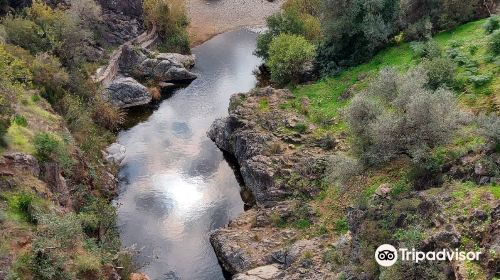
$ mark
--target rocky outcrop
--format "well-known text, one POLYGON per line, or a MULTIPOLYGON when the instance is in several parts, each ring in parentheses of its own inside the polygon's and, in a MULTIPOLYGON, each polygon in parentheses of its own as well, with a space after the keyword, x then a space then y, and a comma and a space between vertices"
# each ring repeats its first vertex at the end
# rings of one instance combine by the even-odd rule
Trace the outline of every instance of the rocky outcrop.
POLYGON ((227 228, 216 230, 210 236, 211 243, 224 269, 236 279, 331 279, 335 278, 323 261, 324 243, 329 241, 320 238, 302 239, 298 231, 289 227, 281 228, 276 225, 291 224, 301 221, 314 221, 314 212, 308 206, 299 200, 292 199, 294 195, 312 195, 319 192, 317 187, 309 183, 320 178, 324 172, 325 157, 336 150, 344 147, 335 139, 331 139, 331 145, 323 145, 322 140, 309 132, 309 127, 301 115, 291 112, 278 109, 294 96, 287 90, 279 90, 268 87, 232 96, 230 103, 229 116, 215 121, 207 134, 219 148, 233 154, 239 163, 241 173, 246 186, 254 194, 256 206, 231 222, 227 228))
POLYGON ((42 164, 41 171, 41 179, 48 184, 50 191, 55 195, 57 200, 61 206, 72 209, 72 203, 70 193, 65 179, 62 175, 62 170, 56 162, 47 162, 42 164))
POLYGON ((141 105, 147 104, 151 102, 152 97, 147 88, 138 82, 134 79, 130 77, 121 77, 114 80, 106 89, 103 96, 107 100, 112 104, 120 108, 124 108, 141 105))
MULTIPOLYGON (((294 96, 287 90, 276 90, 268 87, 255 90, 247 94, 238 94, 231 97, 229 116, 215 121, 208 132, 208 136, 214 141, 219 148, 234 155, 238 161, 245 184, 252 192, 258 205, 265 206, 271 206, 291 195, 296 182, 276 181, 276 177, 287 177, 294 172, 310 180, 322 175, 322 167, 325 157, 335 149, 343 148, 336 142, 332 145, 322 145, 321 140, 308 133, 308 129, 302 117, 296 114, 279 110, 279 106, 294 96), (303 149, 299 152, 296 147, 303 144, 303 149), (270 108, 261 108, 263 103, 270 108), (300 133, 293 130, 305 130, 300 133)), ((312 189, 306 190, 309 186, 304 190, 310 195, 317 191, 312 189)))
POLYGON ((120 71, 126 74, 142 80, 152 80, 156 82, 187 81, 194 80, 197 76, 187 69, 190 68, 194 65, 195 60, 193 55, 185 55, 170 53, 161 53, 156 55, 144 49, 134 47, 130 45, 124 45, 119 62, 120 71))
POLYGON ((0 176, 13 176, 16 171, 26 172, 33 176, 38 177, 40 173, 40 168, 38 162, 35 157, 31 155, 20 153, 10 153, 12 154, 7 154, 0 158, 0 176))

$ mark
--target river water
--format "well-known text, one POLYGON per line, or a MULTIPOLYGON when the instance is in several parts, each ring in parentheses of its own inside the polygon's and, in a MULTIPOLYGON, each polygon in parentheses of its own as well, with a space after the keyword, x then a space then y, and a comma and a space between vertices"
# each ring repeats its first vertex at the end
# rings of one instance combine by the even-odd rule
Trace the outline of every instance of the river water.
POLYGON ((177 90, 174 95, 162 102, 157 110, 148 118, 119 134, 118 142, 126 147, 127 151, 120 172, 120 194, 117 199, 118 211, 118 222, 123 245, 140 250, 136 259, 142 270, 154 280, 165 279, 210 280, 225 279, 208 239, 208 232, 225 225, 243 211, 243 204, 240 194, 240 187, 233 171, 221 152, 205 134, 215 119, 226 115, 230 96, 235 93, 248 91, 256 85, 256 79, 252 72, 262 61, 253 55, 257 34, 246 29, 242 29, 217 36, 192 50, 197 57, 194 71, 200 76, 185 88, 177 90))

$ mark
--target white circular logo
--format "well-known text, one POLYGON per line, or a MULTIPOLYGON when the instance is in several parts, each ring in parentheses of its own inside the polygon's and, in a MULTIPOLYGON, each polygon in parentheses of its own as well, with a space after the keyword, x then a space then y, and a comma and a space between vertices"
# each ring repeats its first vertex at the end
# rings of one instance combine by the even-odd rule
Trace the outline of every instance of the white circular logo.
POLYGON ((375 254, 375 258, 378 264, 385 267, 389 267, 395 264, 398 258, 397 251, 395 247, 389 244, 383 244, 376 249, 375 254))

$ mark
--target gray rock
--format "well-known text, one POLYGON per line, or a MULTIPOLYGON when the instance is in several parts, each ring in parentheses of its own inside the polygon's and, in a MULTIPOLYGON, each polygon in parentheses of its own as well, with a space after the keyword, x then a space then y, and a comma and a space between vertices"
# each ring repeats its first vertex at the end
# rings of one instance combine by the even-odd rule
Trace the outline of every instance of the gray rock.
POLYGON ((111 82, 111 83, 106 89, 104 93, 104 98, 114 105, 120 108, 124 108, 142 105, 150 103, 152 99, 152 97, 147 88, 138 82, 134 79, 129 77, 125 78, 124 77, 120 77, 111 82))
POLYGON ((176 53, 160 53, 156 58, 160 60, 168 60, 174 62, 181 65, 186 68, 190 68, 194 66, 195 62, 195 55, 184 55, 176 53))
POLYGON ((165 53, 155 54, 139 47, 134 47, 130 45, 124 45, 119 61, 120 72, 130 75, 138 79, 150 79, 158 82, 181 81, 189 81, 197 78, 196 74, 192 73, 187 69, 194 65, 195 59, 193 55, 185 55, 173 53, 165 53))
POLYGON ((246 272, 238 274, 233 277, 233 280, 275 280, 282 279, 283 275, 284 275, 284 271, 281 270, 278 265, 274 264, 270 265, 268 265, 260 267, 255 268, 246 272))
POLYGON ((125 146, 122 145, 117 143, 113 143, 106 149, 106 153, 105 158, 108 162, 116 164, 120 164, 123 160, 124 159, 126 154, 126 150, 125 146))

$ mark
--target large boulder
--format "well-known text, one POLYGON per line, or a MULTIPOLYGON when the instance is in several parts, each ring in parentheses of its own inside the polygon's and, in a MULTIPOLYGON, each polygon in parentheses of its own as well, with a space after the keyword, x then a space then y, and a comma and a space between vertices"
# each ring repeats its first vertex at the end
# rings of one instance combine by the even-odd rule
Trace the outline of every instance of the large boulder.
POLYGON ((104 98, 114 105, 120 108, 124 108, 142 105, 150 103, 152 99, 151 95, 147 88, 138 82, 134 79, 130 77, 120 77, 111 82, 111 83, 106 89, 104 93, 104 98))
POLYGON ((124 45, 122 51, 119 63, 120 72, 138 79, 146 79, 153 80, 157 82, 184 81, 190 81, 196 79, 197 75, 187 70, 194 65, 195 59, 194 55, 185 55, 173 53, 165 53, 155 54, 146 50, 129 45, 124 45))

